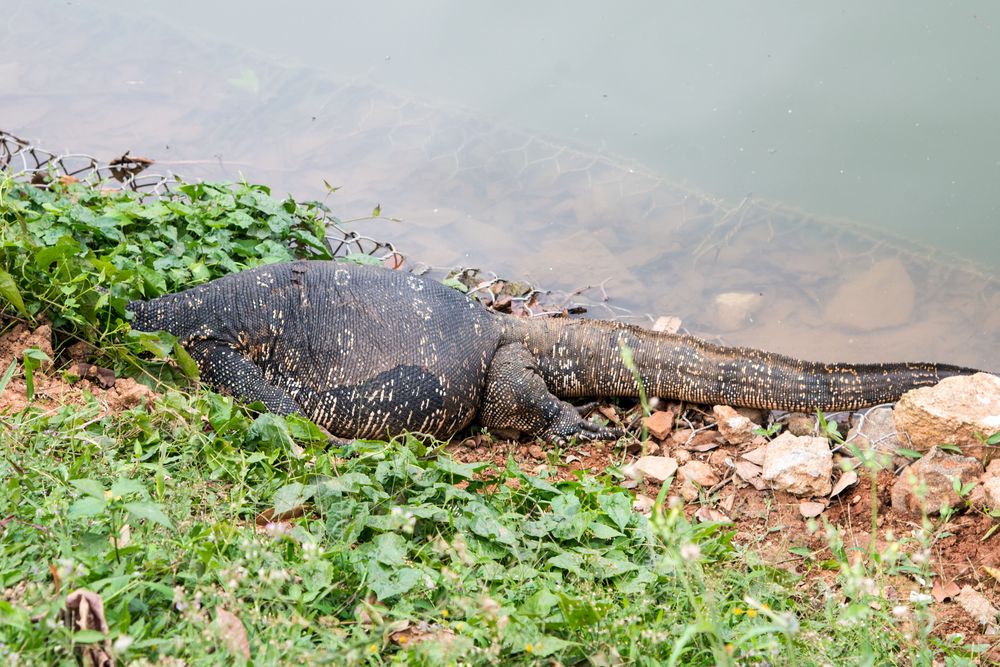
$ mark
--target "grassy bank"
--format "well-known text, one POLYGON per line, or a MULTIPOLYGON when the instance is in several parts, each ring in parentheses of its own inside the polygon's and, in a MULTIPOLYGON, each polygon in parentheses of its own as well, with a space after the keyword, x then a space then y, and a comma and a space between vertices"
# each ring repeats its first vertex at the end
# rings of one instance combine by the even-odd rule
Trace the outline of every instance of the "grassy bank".
POLYGON ((564 481, 524 473, 517 465, 459 464, 444 454, 442 443, 414 437, 333 447, 309 421, 256 413, 196 385, 196 369, 168 335, 129 332, 124 305, 130 299, 176 291, 242 268, 299 257, 328 257, 317 207, 272 199, 266 189, 243 185, 184 185, 175 199, 147 201, 70 184, 44 190, 0 179, 0 284, 7 332, 20 322, 30 329, 52 323, 52 354, 29 353, 24 359, 3 362, 3 389, 35 373, 74 388, 57 400, 35 391, 27 408, 0 416, 0 659, 13 664, 74 664, 78 650, 97 646, 124 664, 232 664, 249 656, 253 664, 530 664, 751 665, 930 664, 935 656, 951 665, 974 664, 975 652, 960 640, 932 638, 926 599, 891 602, 883 594, 890 576, 929 577, 929 564, 900 550, 856 555, 841 547, 836 527, 817 525, 830 546, 829 557, 810 561, 812 570, 829 576, 802 577, 765 560, 724 523, 691 523, 680 506, 667 507, 663 492, 648 517, 635 511, 621 471, 612 468, 564 481), (89 361, 154 388, 157 393, 124 410, 109 409, 104 390, 64 369, 82 348, 89 361), (61 615, 69 594, 79 588, 99 595, 108 629, 67 627, 61 615))

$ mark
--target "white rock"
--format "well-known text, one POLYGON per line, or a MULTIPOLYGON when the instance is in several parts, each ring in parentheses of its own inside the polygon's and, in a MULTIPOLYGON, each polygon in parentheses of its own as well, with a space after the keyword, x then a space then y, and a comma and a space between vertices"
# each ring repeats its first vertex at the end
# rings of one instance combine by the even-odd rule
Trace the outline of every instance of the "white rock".
POLYGON ((857 330, 866 331, 902 325, 909 321, 915 302, 916 291, 910 275, 900 260, 892 258, 879 261, 866 271, 855 275, 839 287, 826 306, 824 314, 827 322, 857 330))
POLYGON ((738 445, 750 442, 754 436, 754 430, 761 427, 729 406, 715 405, 713 411, 719 432, 728 443, 738 445))
POLYGON ((699 461, 691 461, 679 469, 680 476, 685 480, 695 483, 704 488, 709 488, 719 483, 720 479, 716 472, 709 464, 699 461))
POLYGON ((741 328, 750 322, 753 315, 762 303, 763 298, 759 293, 749 292, 728 292, 719 294, 715 297, 714 304, 716 325, 721 329, 731 331, 741 328))
POLYGON ((769 483, 773 489, 786 491, 798 496, 826 496, 833 490, 831 481, 833 465, 833 458, 827 440, 819 437, 795 436, 789 433, 784 433, 766 445, 763 467, 763 479, 769 483))
POLYGON ((1000 377, 985 373, 979 373, 969 376, 957 376, 946 378, 936 385, 912 390, 903 395, 893 411, 897 431, 907 435, 914 449, 925 451, 938 444, 954 444, 962 448, 964 454, 983 460, 997 449, 982 445, 980 437, 990 436, 1000 429, 1000 377))
POLYGON ((665 481, 676 473, 678 466, 677 461, 670 457, 660 456, 642 456, 632 466, 632 468, 647 477, 661 483, 665 481))

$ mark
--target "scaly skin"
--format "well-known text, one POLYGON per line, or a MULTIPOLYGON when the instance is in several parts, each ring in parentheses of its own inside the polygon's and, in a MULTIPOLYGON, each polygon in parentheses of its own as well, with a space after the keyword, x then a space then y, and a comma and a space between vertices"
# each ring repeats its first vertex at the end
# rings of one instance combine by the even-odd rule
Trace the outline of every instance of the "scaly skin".
POLYGON ((332 262, 311 261, 266 266, 232 275, 175 295, 130 303, 136 330, 164 329, 177 336, 198 363, 205 381, 245 401, 260 401, 277 414, 302 413, 337 436, 377 438, 414 430, 446 439, 478 417, 486 428, 522 430, 552 442, 615 438, 619 433, 582 419, 563 398, 587 396, 637 396, 635 380, 622 361, 621 345, 629 346, 648 395, 699 402, 797 411, 854 409, 897 400, 906 390, 976 370, 939 364, 820 364, 751 349, 722 347, 689 337, 653 332, 629 325, 591 320, 540 319, 528 320, 494 313, 456 291, 433 281, 388 269, 332 262))

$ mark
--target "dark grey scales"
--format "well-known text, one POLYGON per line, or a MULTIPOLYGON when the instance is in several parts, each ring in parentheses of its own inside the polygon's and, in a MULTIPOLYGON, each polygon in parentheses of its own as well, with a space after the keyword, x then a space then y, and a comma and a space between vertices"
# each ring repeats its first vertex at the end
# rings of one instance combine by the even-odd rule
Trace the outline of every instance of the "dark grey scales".
POLYGON ((975 373, 973 369, 930 363, 822 364, 751 349, 718 346, 691 337, 654 332, 624 324, 591 320, 527 319, 494 313, 457 291, 433 281, 384 268, 323 261, 302 261, 263 267, 228 276, 181 293, 128 304, 135 315, 133 328, 147 331, 163 329, 177 336, 199 365, 203 380, 246 401, 259 401, 276 414, 302 413, 338 437, 378 438, 411 430, 446 438, 477 418, 487 428, 520 430, 551 441, 613 439, 619 432, 585 420, 562 398, 637 396, 636 383, 620 357, 622 343, 630 347, 648 395, 696 402, 795 411, 855 409, 896 400, 906 391, 952 375, 975 373))

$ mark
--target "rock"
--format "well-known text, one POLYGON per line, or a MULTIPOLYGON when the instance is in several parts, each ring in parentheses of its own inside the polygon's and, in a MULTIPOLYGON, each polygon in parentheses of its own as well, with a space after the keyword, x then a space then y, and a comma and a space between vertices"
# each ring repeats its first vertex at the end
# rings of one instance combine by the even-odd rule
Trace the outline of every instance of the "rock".
POLYGON ((527 449, 527 453, 533 458, 537 460, 544 460, 545 456, 545 453, 541 446, 537 445, 530 445, 527 449))
POLYGON ((794 413, 788 416, 786 430, 796 436, 810 436, 816 434, 816 418, 811 415, 798 413, 794 413))
POLYGON ((728 406, 717 405, 712 408, 716 419, 719 432, 728 443, 738 445, 746 443, 753 439, 754 435, 753 431, 761 427, 757 424, 753 423, 750 419, 728 406))
POLYGON ((826 305, 824 316, 829 323, 860 331, 869 331, 902 325, 909 321, 915 302, 915 287, 903 263, 899 259, 889 258, 878 262, 868 270, 854 276, 840 287, 826 305))
POLYGON ((633 502, 632 507, 634 511, 644 514, 648 516, 651 512, 655 503, 654 499, 642 494, 637 494, 633 502))
POLYGON ((759 293, 749 292, 728 292, 716 295, 714 302, 714 317, 715 323, 720 330, 732 331, 741 328, 752 321, 752 316, 757 310, 764 299, 759 293))
POLYGON ((693 438, 695 432, 691 429, 678 429, 672 434, 671 439, 674 445, 679 446, 687 445, 689 440, 693 438))
POLYGON ((649 417, 644 418, 644 425, 651 435, 660 440, 664 440, 670 436, 674 422, 674 414, 669 411, 657 411, 652 413, 649 417))
POLYGON ((665 481, 676 473, 678 466, 677 462, 673 458, 662 456, 642 456, 631 466, 637 471, 649 478, 661 483, 665 481))
POLYGON ((984 497, 984 506, 988 509, 994 511, 1000 511, 1000 477, 991 477, 982 482, 981 486, 984 497))
POLYGON ((684 449, 676 449, 672 454, 672 455, 678 463, 678 464, 683 465, 691 460, 691 453, 684 449))
POLYGON ((924 511, 929 515, 938 514, 944 506, 958 507, 962 500, 953 488, 953 479, 957 477, 963 486, 978 479, 983 472, 983 467, 975 458, 945 453, 933 446, 923 457, 906 468, 901 474, 893 486, 891 493, 892 508, 895 512, 912 516, 921 516, 924 511))
POLYGON ((856 484, 859 480, 857 473, 853 470, 847 470, 841 474, 841 476, 833 487, 830 493, 830 497, 834 497, 838 495, 847 488, 856 484))
POLYGON ((682 498, 687 501, 694 501, 698 499, 699 493, 698 488, 689 480, 684 480, 684 481, 680 488, 679 493, 682 498))
POLYGON ((703 523, 711 522, 726 523, 732 523, 732 520, 723 512, 707 506, 701 506, 694 514, 694 518, 703 523))
POLYGON ((979 436, 990 436, 1000 430, 1000 377, 985 373, 979 373, 969 376, 957 376, 946 378, 934 386, 911 390, 902 396, 893 413, 897 430, 907 435, 913 448, 921 452, 940 444, 955 444, 962 448, 964 453, 984 461, 994 453, 997 448, 983 445, 979 436))
POLYGON ((674 316, 661 316, 657 318, 652 327, 652 331, 669 333, 673 334, 678 332, 683 321, 679 318, 674 316))
POLYGON ((766 445, 744 453, 742 454, 742 458, 759 466, 763 466, 767 449, 766 445))
POLYGON ((709 465, 700 461, 691 461, 682 467, 678 471, 682 478, 691 482, 695 483, 704 488, 709 488, 719 483, 720 479, 714 469, 709 465))
POLYGON ((785 432, 766 445, 763 464, 763 479, 769 483, 773 489, 786 491, 798 496, 826 496, 831 492, 832 486, 831 480, 833 463, 831 450, 826 439, 818 437, 796 436, 785 432))
POLYGON ((735 471, 738 476, 745 481, 749 482, 754 478, 758 478, 762 475, 762 470, 761 466, 751 462, 743 460, 737 460, 734 465, 735 471))
POLYGON ((961 590, 956 598, 959 605, 983 628, 987 630, 987 634, 995 634, 998 621, 997 617, 1000 611, 981 594, 966 584, 961 590))
POLYGON ((888 407, 880 407, 867 411, 850 429, 847 436, 847 441, 864 451, 873 449, 894 456, 894 464, 903 466, 908 461, 903 457, 896 455, 897 450, 905 447, 898 434, 892 408, 888 407))
POLYGON ((692 451, 701 452, 709 451, 718 447, 721 443, 720 437, 717 431, 711 430, 705 430, 695 434, 691 441, 687 444, 687 448, 692 451))
POLYGON ((804 501, 799 504, 800 514, 805 518, 813 518, 819 516, 826 508, 826 504, 819 502, 804 501))

